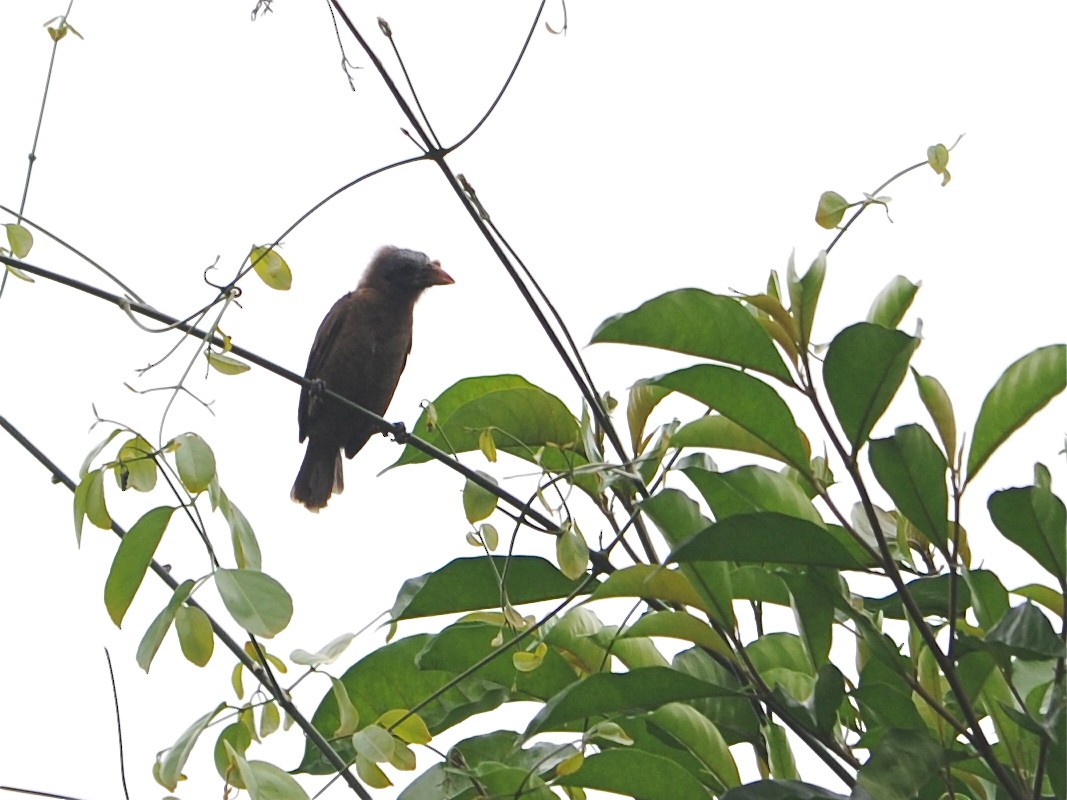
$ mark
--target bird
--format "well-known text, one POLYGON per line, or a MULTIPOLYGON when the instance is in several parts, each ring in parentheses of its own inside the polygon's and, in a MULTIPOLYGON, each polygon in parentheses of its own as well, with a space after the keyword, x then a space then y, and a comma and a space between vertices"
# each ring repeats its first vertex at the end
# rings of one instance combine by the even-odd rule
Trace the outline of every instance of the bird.
POLYGON ((351 460, 379 428, 370 418, 323 395, 324 386, 380 416, 386 413, 411 349, 414 305, 422 293, 431 286, 454 284, 452 277, 422 252, 390 246, 380 248, 362 275, 355 290, 338 299, 322 321, 314 338, 304 375, 316 385, 302 387, 298 408, 299 441, 308 443, 290 498, 316 513, 325 506, 332 495, 341 493, 344 487, 342 453, 351 460))

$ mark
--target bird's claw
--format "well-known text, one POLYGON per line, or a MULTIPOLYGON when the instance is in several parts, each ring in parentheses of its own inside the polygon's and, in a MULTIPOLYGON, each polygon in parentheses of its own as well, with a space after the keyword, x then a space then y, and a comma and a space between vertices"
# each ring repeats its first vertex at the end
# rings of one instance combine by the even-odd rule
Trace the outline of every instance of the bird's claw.
POLYGON ((327 388, 326 382, 319 378, 311 379, 308 389, 310 393, 313 397, 321 398, 324 394, 327 388))
POLYGON ((406 428, 405 424, 401 421, 392 424, 392 429, 387 433, 391 433, 395 442, 399 444, 406 444, 410 438, 410 435, 406 428))

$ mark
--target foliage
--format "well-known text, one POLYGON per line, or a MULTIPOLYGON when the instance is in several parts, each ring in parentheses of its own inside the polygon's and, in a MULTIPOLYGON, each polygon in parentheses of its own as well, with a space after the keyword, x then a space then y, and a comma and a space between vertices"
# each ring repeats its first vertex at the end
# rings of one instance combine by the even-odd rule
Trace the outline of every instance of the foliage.
MULTIPOLYGON (((202 667, 222 640, 235 659, 230 724, 212 731, 228 704, 213 706, 157 757, 155 777, 175 792, 190 753, 210 731, 219 777, 255 798, 306 798, 299 782, 276 765, 247 758, 257 742, 296 723, 307 737, 297 774, 345 773, 361 795, 421 766, 400 798, 581 797, 595 789, 641 798, 805 799, 841 796, 801 780, 806 752, 822 760, 857 799, 1065 797, 1067 514, 1044 465, 1036 464, 1032 485, 999 490, 987 499, 991 526, 1052 579, 1009 590, 973 550, 959 508, 972 479, 1004 442, 1067 386, 1067 346, 1057 343, 1023 355, 995 378, 976 418, 961 436, 947 389, 912 366, 922 339, 898 329, 920 286, 899 275, 822 348, 811 337, 829 267, 828 248, 800 275, 793 262, 751 294, 731 296, 702 289, 673 290, 602 322, 591 343, 658 348, 697 359, 670 374, 636 376, 625 407, 630 449, 616 432, 613 402, 582 377, 583 406, 577 409, 518 375, 475 376, 459 381, 426 407, 393 469, 433 459, 466 475, 461 513, 472 527, 468 541, 482 552, 403 583, 389 615, 395 639, 335 675, 329 671, 353 638, 344 634, 314 653, 295 651, 288 661, 307 670, 283 688, 289 666, 262 644, 288 627, 294 609, 291 595, 267 572, 251 520, 224 493, 210 444, 193 431, 160 442, 118 423, 86 458, 74 490, 74 527, 116 528, 107 500, 115 492, 166 493, 121 538, 103 591, 107 612, 120 625, 153 562, 162 538, 182 515, 203 539, 211 567, 200 577, 171 583, 172 595, 142 636, 136 659, 146 672, 172 626, 188 661, 202 667), (478 452, 491 464, 513 457, 534 466, 543 513, 503 492, 493 474, 459 466, 451 457, 478 452), (486 729, 437 753, 431 746, 460 723, 518 702, 531 711, 523 731, 486 729), (912 386, 929 416, 876 438, 874 430, 901 391, 912 386), (289 692, 311 671, 330 676, 308 721, 289 692), (237 647, 195 598, 213 590, 248 644, 237 647), (556 564, 522 551, 528 529, 556 538, 556 564), (216 551, 202 517, 217 511, 231 533, 229 552, 216 551), (660 421, 660 404, 673 395, 689 399, 687 419, 660 421), (750 747, 762 779, 745 785, 735 756, 750 747), (434 632, 395 637, 408 619, 433 619, 434 632), (506 555, 498 552, 501 515, 516 523, 506 555), (594 545, 582 532, 604 525, 614 537, 594 545), (743 464, 723 470, 712 459, 726 453, 743 464), (634 563, 621 569, 612 559, 624 549, 634 563), (246 672, 261 686, 245 700, 246 672), (892 502, 882 509, 872 499, 876 490, 892 502)), ((290 287, 291 268, 272 246, 255 246, 233 282, 219 290, 220 317, 250 270, 278 291, 290 287)), ((226 376, 248 369, 215 322, 207 332, 174 322, 199 340, 197 354, 226 376)), ((873 205, 886 205, 883 187, 857 203, 829 191, 819 199, 816 223, 831 229, 873 205)), ((29 230, 13 222, 3 254, 9 273, 28 278, 29 230)), ((948 183, 949 147, 933 145, 924 162, 948 183)), ((476 220, 488 220, 468 186, 465 199, 476 220)), ((443 150, 426 149, 448 174, 443 150)))

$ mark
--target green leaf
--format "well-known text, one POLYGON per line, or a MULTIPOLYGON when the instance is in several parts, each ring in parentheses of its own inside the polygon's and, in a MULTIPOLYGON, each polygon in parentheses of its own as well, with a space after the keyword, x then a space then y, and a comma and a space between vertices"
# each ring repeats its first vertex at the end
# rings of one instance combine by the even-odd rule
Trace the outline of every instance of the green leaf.
POLYGON ((225 744, 229 744, 233 751, 243 756, 252 742, 251 735, 244 724, 236 722, 225 727, 219 735, 214 748, 214 761, 219 776, 237 788, 246 788, 237 773, 236 766, 230 759, 225 744))
POLYGON ((235 358, 224 353, 216 352, 209 349, 205 351, 206 358, 210 366, 219 372, 225 375, 237 375, 249 371, 251 366, 235 358))
POLYGON ((909 359, 920 341, 901 332, 869 323, 857 323, 841 331, 830 344, 824 361, 823 376, 831 403, 854 453, 867 438, 874 425, 884 412, 895 394, 906 372, 909 359))
POLYGON ((947 464, 944 456, 927 431, 919 425, 912 424, 897 428, 892 438, 870 440, 869 457, 871 467, 878 482, 894 502, 897 509, 943 552, 947 552, 948 530, 948 493, 946 480, 947 464))
POLYGON ((781 780, 762 780, 729 790, 720 800, 851 800, 848 797, 834 793, 816 786, 797 781, 781 780))
POLYGON ((738 514, 762 511, 772 511, 800 518, 821 526, 825 525, 819 514, 798 484, 783 475, 759 466, 751 465, 723 473, 710 471, 697 467, 685 467, 681 470, 694 484, 718 520, 738 514))
POLYGON ((1019 546, 1062 583, 1067 575, 1067 513, 1062 500, 1049 491, 1037 486, 1012 488, 992 493, 988 501, 988 509, 994 525, 1008 540, 1019 546))
POLYGON ((586 757, 581 768, 575 773, 560 777, 555 785, 590 788, 646 800, 707 800, 709 793, 694 775, 669 759, 633 748, 607 750, 586 757))
POLYGON ((740 779, 736 764, 726 742, 713 722, 694 708, 684 703, 670 703, 657 709, 650 714, 647 721, 650 728, 658 737, 665 739, 674 746, 683 748, 697 759, 701 769, 713 776, 720 792, 740 784, 740 779))
POLYGON ((790 373, 769 336, 749 312, 734 298, 715 295, 699 289, 680 289, 654 298, 632 311, 614 316, 604 321, 593 334, 591 343, 609 342, 653 347, 715 360, 758 371, 792 384, 790 373))
MULTIPOLYGON (((675 548, 709 525, 710 521, 702 514, 697 503, 678 490, 668 489, 660 491, 640 504, 641 509, 653 522, 663 535, 670 547, 675 548)), ((733 598, 730 579, 730 565, 723 563, 695 563, 682 565, 682 573, 699 594, 703 601, 701 607, 713 616, 715 621, 732 628, 736 623, 732 604, 733 598)))
MULTIPOLYGON (((111 516, 108 512, 107 502, 103 496, 103 469, 95 469, 81 480, 86 488, 83 495, 84 501, 85 516, 89 517, 89 521, 98 528, 105 530, 111 530, 111 516)), ((75 509, 78 509, 78 496, 75 492, 75 509)), ((76 510, 75 516, 76 522, 78 518, 76 510)))
POLYGON ((158 614, 146 631, 139 644, 136 655, 137 663, 145 672, 149 671, 150 665, 174 619, 178 608, 189 597, 195 584, 192 580, 186 580, 175 590, 164 609, 158 614))
POLYGON ((862 569, 862 565, 851 552, 823 527, 809 521, 775 512, 758 512, 732 516, 711 525, 682 544, 671 553, 670 560, 682 563, 698 561, 722 561, 793 564, 803 564, 844 569, 862 569))
MULTIPOLYGON (((559 399, 517 375, 498 375, 464 379, 452 385, 431 404, 437 419, 432 431, 428 425, 429 409, 423 412, 411 433, 448 452, 461 453, 479 449, 479 436, 484 429, 493 427, 498 448, 532 462, 538 447, 550 444, 573 447, 579 440, 579 423, 559 399)), ((430 457, 408 444, 391 468, 428 461, 430 457)))
POLYGON ((113 622, 119 627, 140 585, 175 509, 168 506, 153 509, 145 513, 123 537, 112 563, 105 585, 104 595, 106 608, 113 622))
POLYGON ((787 738, 785 728, 779 725, 771 723, 765 727, 764 733, 767 744, 770 771, 771 775, 781 780, 795 780, 799 778, 793 754, 787 738))
POLYGON ((619 635, 622 640, 628 637, 657 637, 678 639, 689 642, 729 657, 731 650, 723 638, 706 622, 684 611, 660 611, 646 614, 619 635))
MULTIPOLYGON (((457 675, 450 670, 421 669, 417 657, 432 637, 425 635, 417 635, 393 642, 369 654, 347 670, 341 679, 361 720, 375 720, 390 709, 419 707, 419 713, 432 733, 436 735, 472 715, 495 708, 507 698, 507 692, 499 686, 470 676, 447 688, 457 675)), ((342 724, 332 688, 325 694, 313 716, 314 727, 329 737, 342 724)), ((295 771, 316 774, 333 774, 336 770, 311 743, 307 741, 301 765, 295 771)), ((350 739, 339 739, 333 743, 341 757, 346 760, 355 756, 350 739)))
POLYGON ((172 442, 175 452, 178 474, 185 488, 192 494, 196 494, 207 489, 215 475, 216 465, 212 450, 200 436, 194 433, 187 433, 176 437, 172 442))
POLYGON ((226 707, 226 703, 220 703, 216 708, 201 717, 192 724, 165 753, 161 759, 158 772, 158 779, 161 785, 171 791, 175 790, 180 779, 182 770, 199 737, 214 718, 226 707))
POLYGON ((202 667, 206 665, 210 659, 213 651, 214 637, 210 620, 206 613, 198 607, 183 606, 176 608, 175 625, 183 655, 194 665, 202 667))
MULTIPOLYGON (((753 454, 773 459, 789 465, 790 460, 758 437, 725 416, 712 414, 700 418, 684 425, 673 434, 670 441, 671 445, 678 448, 697 447, 720 449, 753 454)), ((802 439, 804 449, 808 451, 808 445, 803 436, 803 432, 798 430, 802 439)))
POLYGON ((646 380, 639 380, 630 388, 627 409, 627 419, 633 454, 641 454, 643 447, 645 425, 650 414, 663 398, 670 394, 670 390, 656 385, 646 380))
MULTIPOLYGON (((948 619, 951 607, 950 592, 953 582, 949 574, 918 578, 906 584, 906 588, 924 616, 936 616, 948 619)), ((972 585, 980 588, 983 593, 983 597, 991 609, 1000 601, 995 593, 997 586, 1000 592, 1005 591, 993 574, 981 569, 969 573, 971 580, 957 581, 955 610, 957 617, 961 617, 972 603, 972 585), (987 577, 996 583, 992 586, 987 580, 987 577)), ((878 613, 888 618, 903 620, 907 618, 899 591, 880 598, 863 598, 864 609, 878 613)), ((980 621, 985 613, 985 607, 980 612, 976 602, 975 609, 980 621)), ((1006 608, 1007 593, 1002 593, 1006 608)))
POLYGON ((813 709, 816 725, 816 730, 824 736, 831 735, 834 731, 837 721, 837 713, 845 699, 845 678, 838 668, 827 660, 819 669, 813 696, 813 709))
POLYGON ((840 224, 845 212, 851 205, 839 194, 832 191, 826 191, 820 196, 815 217, 817 224, 826 229, 834 229, 840 224))
POLYGON ((946 454, 954 462, 956 449, 956 423, 952 403, 944 387, 933 377, 921 375, 912 368, 912 374, 915 379, 921 399, 932 419, 937 430, 946 454))
POLYGON ((276 249, 263 246, 257 246, 252 248, 249 256, 252 267, 264 283, 273 289, 283 291, 290 290, 292 283, 292 274, 289 266, 276 249))
MULTIPOLYGON (((497 496, 471 480, 467 479, 464 485, 462 496, 463 506, 466 518, 472 524, 487 518, 496 510, 498 500, 497 496)), ((495 486, 497 482, 494 477, 478 470, 480 475, 495 486)))
POLYGON ((837 572, 812 568, 805 571, 781 570, 779 574, 789 589, 792 607, 799 634, 809 658, 809 670, 817 669, 819 665, 828 663, 836 607, 849 602, 843 595, 842 582, 837 572))
POLYGON ((8 241, 12 255, 17 259, 22 260, 27 256, 33 245, 33 238, 31 232, 22 225, 14 223, 6 223, 5 226, 8 241))
POLYGON ((479 556, 454 560, 439 570, 405 581, 390 612, 390 619, 396 621, 421 617, 499 607, 501 602, 500 575, 507 575, 507 596, 514 605, 566 597, 582 584, 567 578, 547 560, 530 556, 479 556))
POLYGON ((537 669, 530 672, 518 672, 511 657, 523 651, 529 642, 512 643, 513 635, 502 628, 501 622, 483 621, 468 618, 448 626, 429 639, 416 658, 418 669, 458 675, 492 654, 496 654, 496 658, 483 665, 477 672, 478 681, 508 690, 509 696, 501 696, 501 700, 519 697, 529 700, 546 700, 575 679, 574 667, 561 654, 561 647, 554 647, 545 653, 537 669), (494 643, 499 636, 504 639, 504 645, 494 643))
POLYGON ((524 734, 527 738, 542 732, 553 730, 574 730, 574 722, 583 727, 590 719, 622 713, 654 710, 670 702, 720 696, 730 696, 735 693, 669 667, 645 667, 622 673, 598 673, 587 676, 572 684, 549 700, 530 722, 524 734))
POLYGON ((800 346, 805 349, 809 345, 817 305, 826 272, 826 251, 821 251, 803 278, 797 278, 794 263, 794 258, 791 253, 787 269, 787 285, 790 297, 790 311, 799 329, 800 346))
POLYGON ((1067 386, 1067 345, 1060 344, 1039 348, 1013 363, 1002 375, 983 401, 974 429, 967 461, 967 481, 969 482, 992 454, 1006 439, 1067 386))
POLYGON ((1063 595, 1051 588, 1040 584, 1028 584, 1012 590, 1012 594, 1021 596, 1040 604, 1062 618, 1065 616, 1065 605, 1063 595))
POLYGON ((249 569, 217 569, 213 574, 220 595, 228 611, 238 624, 252 634, 266 638, 271 638, 287 626, 292 616, 293 608, 291 597, 281 584, 263 572, 249 569))
POLYGON ((899 324, 913 301, 921 283, 914 284, 902 276, 896 275, 881 291, 872 304, 867 317, 867 322, 891 329, 895 329, 899 324))
POLYGON ((716 662, 710 655, 702 650, 694 648, 680 652, 675 656, 672 666, 679 671, 728 690, 729 694, 695 700, 689 703, 713 722, 730 745, 742 742, 755 743, 761 740, 759 723, 747 694, 750 687, 743 686, 730 670, 716 662))
POLYGON ((852 796, 857 800, 913 800, 929 779, 935 776, 940 766, 943 753, 941 746, 922 730, 889 730, 872 749, 868 761, 860 768, 856 787, 852 796))
POLYGON ((556 538, 556 551, 557 561, 561 571, 566 578, 577 581, 584 576, 589 562, 589 548, 577 525, 572 522, 564 526, 562 533, 556 538))
POLYGON ((1037 660, 1063 658, 1064 648, 1047 617, 1029 601, 1009 610, 1002 618, 986 635, 986 642, 1003 645, 1012 656, 1022 660, 1037 660))
POLYGON ((631 597, 656 599, 666 602, 690 606, 711 613, 705 601, 682 572, 659 566, 638 564, 630 567, 621 568, 609 575, 607 579, 597 587, 589 599, 593 600, 614 597, 631 597))
POLYGON ((758 438, 774 451, 782 454, 789 464, 805 474, 809 471, 809 455, 806 444, 786 404, 775 390, 762 381, 748 374, 731 368, 707 364, 702 364, 659 376, 653 380, 657 385, 683 393, 715 410, 758 438))

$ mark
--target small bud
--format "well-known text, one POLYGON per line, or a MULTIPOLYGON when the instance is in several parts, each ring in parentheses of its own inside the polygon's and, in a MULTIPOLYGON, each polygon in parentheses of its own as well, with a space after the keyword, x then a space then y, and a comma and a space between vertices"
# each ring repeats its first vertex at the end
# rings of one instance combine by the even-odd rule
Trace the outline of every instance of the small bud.
POLYGON ((392 39, 392 33, 391 28, 388 22, 382 17, 378 17, 378 21, 379 27, 382 33, 388 38, 392 39))

